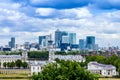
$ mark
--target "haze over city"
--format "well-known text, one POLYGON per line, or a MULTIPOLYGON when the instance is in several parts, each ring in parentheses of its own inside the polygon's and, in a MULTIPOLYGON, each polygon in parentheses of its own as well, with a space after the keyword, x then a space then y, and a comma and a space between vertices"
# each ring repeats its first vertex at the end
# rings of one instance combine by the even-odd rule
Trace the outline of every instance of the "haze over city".
POLYGON ((38 36, 43 35, 47 35, 51 33, 54 38, 54 34, 55 30, 59 29, 63 31, 74 32, 77 34, 77 43, 79 38, 85 38, 90 35, 95 36, 96 40, 96 43, 100 46, 119 46, 120 44, 120 14, 120 1, 118 0, 101 0, 103 1, 97 0, 0 0, 0 45, 6 45, 12 36, 16 38, 16 43, 20 44, 25 42, 27 41, 34 42, 38 42, 38 36))

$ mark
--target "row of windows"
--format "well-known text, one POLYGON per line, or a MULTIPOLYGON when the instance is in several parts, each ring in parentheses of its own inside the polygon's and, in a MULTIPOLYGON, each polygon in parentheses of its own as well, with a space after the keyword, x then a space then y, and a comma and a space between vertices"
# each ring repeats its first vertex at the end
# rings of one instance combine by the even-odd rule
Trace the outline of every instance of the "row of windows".
POLYGON ((33 70, 35 70, 35 69, 39 70, 41 68, 42 69, 44 68, 39 66, 37 67, 33 67, 33 70))

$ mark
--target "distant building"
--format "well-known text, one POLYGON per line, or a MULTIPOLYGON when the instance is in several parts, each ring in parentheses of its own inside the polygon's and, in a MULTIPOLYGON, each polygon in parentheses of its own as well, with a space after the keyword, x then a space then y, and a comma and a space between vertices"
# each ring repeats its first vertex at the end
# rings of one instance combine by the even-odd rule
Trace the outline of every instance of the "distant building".
POLYGON ((84 39, 80 39, 79 42, 79 48, 80 50, 84 50, 85 48, 85 40, 84 39))
POLYGON ((10 40, 8 44, 10 48, 15 48, 15 37, 11 37, 11 42, 10 40))
POLYGON ((60 31, 58 28, 55 32, 55 46, 56 48, 60 48, 60 46, 62 42, 62 36, 68 36, 68 32, 64 31, 60 31))
POLYGON ((72 44, 71 46, 70 44, 70 49, 73 50, 79 50, 79 45, 77 44, 72 44))
POLYGON ((15 37, 12 37, 11 40, 11 48, 15 48, 15 37))
POLYGON ((93 73, 99 74, 103 76, 108 77, 116 76, 117 75, 116 68, 116 67, 112 65, 108 65, 102 64, 95 62, 89 62, 88 65, 88 70, 93 73))
POLYGON ((55 31, 55 47, 60 47, 60 46, 62 39, 62 33, 59 29, 55 31))
POLYGON ((30 48, 30 42, 25 42, 24 44, 24 48, 29 50, 30 48))
POLYGON ((61 51, 63 51, 67 50, 70 45, 67 43, 61 43, 60 47, 61 51))
POLYGON ((42 40, 46 38, 45 36, 39 36, 39 45, 42 45, 42 40))
POLYGON ((93 36, 87 36, 86 39, 86 48, 90 50, 93 50, 95 45, 95 37, 93 36))
POLYGON ((9 48, 11 48, 11 41, 9 41, 8 44, 9 48))
POLYGON ((69 33, 69 41, 70 45, 75 44, 76 44, 76 33, 69 33))
POLYGON ((67 60, 79 62, 85 62, 85 58, 80 55, 56 55, 54 54, 54 50, 50 50, 49 53, 49 61, 51 62, 55 62, 53 61, 57 58, 61 60, 67 60))

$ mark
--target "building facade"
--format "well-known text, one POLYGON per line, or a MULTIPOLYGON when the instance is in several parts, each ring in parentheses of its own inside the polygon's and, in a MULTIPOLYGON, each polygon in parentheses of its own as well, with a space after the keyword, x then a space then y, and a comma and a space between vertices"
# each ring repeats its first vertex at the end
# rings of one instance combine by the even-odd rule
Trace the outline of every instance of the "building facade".
POLYGON ((62 39, 62 33, 59 29, 55 31, 55 47, 58 47, 59 49, 62 39))
POLYGON ((6 62, 6 63, 9 62, 14 62, 18 60, 18 59, 21 60, 22 60, 22 56, 20 55, 0 55, 1 68, 4 68, 3 63, 6 62))
POLYGON ((95 45, 95 37, 93 36, 87 36, 86 39, 86 48, 89 49, 93 50, 95 45))
POLYGON ((39 45, 42 45, 42 40, 45 39, 45 36, 39 36, 39 45))
POLYGON ((81 50, 85 50, 85 40, 84 39, 80 39, 79 42, 79 49, 81 50))
POLYGON ((61 60, 67 60, 79 62, 85 62, 85 58, 80 55, 55 55, 54 52, 56 50, 51 49, 49 52, 49 61, 52 62, 57 58, 61 60))
POLYGON ((11 42, 10 40, 8 44, 10 48, 15 48, 15 37, 11 37, 11 42))
POLYGON ((116 67, 112 65, 108 65, 102 64, 95 62, 89 62, 88 65, 88 70, 93 73, 100 74, 102 76, 109 77, 116 76, 117 75, 116 68, 116 67))
POLYGON ((38 61, 40 62, 36 61, 32 61, 34 62, 30 62, 30 74, 32 75, 34 74, 32 73, 37 74, 44 68, 44 64, 45 65, 48 63, 45 61, 38 61))
POLYGON ((70 45, 75 44, 76 44, 76 33, 69 33, 69 41, 70 45))

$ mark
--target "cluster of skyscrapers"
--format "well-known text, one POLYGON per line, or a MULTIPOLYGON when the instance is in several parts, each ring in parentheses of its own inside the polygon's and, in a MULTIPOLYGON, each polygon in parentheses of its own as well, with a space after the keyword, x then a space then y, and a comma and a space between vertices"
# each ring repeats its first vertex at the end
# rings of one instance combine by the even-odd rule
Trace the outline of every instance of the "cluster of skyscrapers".
POLYGON ((81 39, 79 40, 79 44, 76 43, 76 33, 69 33, 65 31, 60 31, 59 29, 55 31, 54 44, 53 42, 50 36, 49 38, 47 34, 47 36, 39 36, 39 44, 41 48, 45 47, 44 48, 49 46, 52 45, 53 45, 54 48, 60 48, 61 50, 65 50, 69 49, 70 50, 74 49, 87 50, 85 49, 90 50, 97 50, 98 46, 98 45, 95 44, 95 37, 93 36, 87 36, 85 41, 85 39, 81 39))
MULTIPOLYGON (((59 49, 63 51, 64 50, 70 50, 74 49, 81 50, 96 50, 98 49, 98 45, 95 44, 95 37, 93 36, 87 36, 86 39, 79 39, 79 42, 76 42, 76 33, 72 32, 71 33, 64 31, 60 31, 59 29, 55 31, 54 39, 53 41, 52 34, 48 35, 43 35, 38 37, 38 43, 23 42, 25 43, 19 47, 21 47, 21 46, 25 49, 29 49, 29 51, 32 47, 33 48, 37 50, 41 49, 54 48, 59 49)), ((15 37, 12 37, 8 44, 8 47, 12 49, 13 48, 18 48, 18 45, 15 44, 15 37)))

